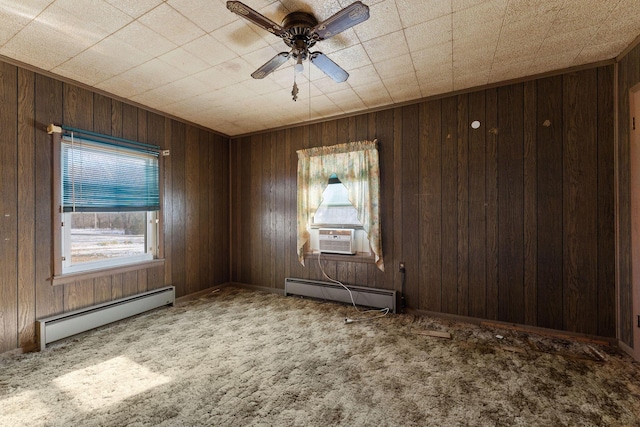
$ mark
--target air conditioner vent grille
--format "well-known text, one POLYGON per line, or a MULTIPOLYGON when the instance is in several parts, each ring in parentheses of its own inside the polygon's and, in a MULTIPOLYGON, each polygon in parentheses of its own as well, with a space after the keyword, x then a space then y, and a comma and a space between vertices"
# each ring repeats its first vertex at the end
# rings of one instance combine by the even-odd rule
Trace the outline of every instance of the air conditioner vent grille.
POLYGON ((355 233, 354 229, 339 229, 321 228, 319 231, 319 246, 320 252, 325 253, 352 254, 356 254, 354 238, 355 233))

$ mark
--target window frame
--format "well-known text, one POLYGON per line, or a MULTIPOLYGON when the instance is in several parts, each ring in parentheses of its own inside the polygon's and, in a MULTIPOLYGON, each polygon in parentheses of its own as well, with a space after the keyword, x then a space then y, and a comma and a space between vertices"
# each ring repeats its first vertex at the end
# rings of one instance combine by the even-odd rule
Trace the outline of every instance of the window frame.
MULTIPOLYGON (((50 124, 47 129, 52 138, 51 150, 52 168, 52 251, 52 274, 50 279, 52 285, 59 285, 114 274, 145 269, 164 265, 164 228, 163 223, 164 213, 163 208, 164 190, 163 185, 164 179, 163 154, 160 148, 158 158, 159 178, 159 192, 160 208, 155 213, 156 217, 153 225, 155 229, 154 243, 155 252, 152 256, 145 259, 135 259, 122 263, 98 265, 90 269, 82 269, 78 271, 69 271, 63 268, 63 227, 65 215, 62 205, 62 167, 61 163, 62 127, 50 124)), ((103 135, 98 136, 116 141, 129 142, 122 139, 103 135)), ((93 136, 92 132, 86 133, 93 136)))
POLYGON ((79 263, 74 266, 71 262, 71 225, 73 212, 66 212, 62 213, 61 233, 62 255, 62 274, 80 273, 86 271, 124 266, 153 260, 157 252, 157 215, 156 211, 138 211, 145 213, 145 253, 123 257, 111 258, 95 261, 90 261, 79 263))

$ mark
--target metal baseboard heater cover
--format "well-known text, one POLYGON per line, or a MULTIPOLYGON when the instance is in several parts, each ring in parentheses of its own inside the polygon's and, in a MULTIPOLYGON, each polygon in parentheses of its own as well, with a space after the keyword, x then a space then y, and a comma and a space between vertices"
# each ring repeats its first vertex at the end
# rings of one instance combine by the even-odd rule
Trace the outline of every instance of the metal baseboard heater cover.
POLYGON ((157 308, 167 305, 173 305, 175 301, 175 286, 165 287, 105 303, 54 316, 38 320, 36 325, 40 350, 44 350, 47 344, 83 332, 157 308))
MULTIPOLYGON (((295 295, 346 303, 351 304, 351 299, 348 291, 341 286, 337 284, 330 282, 291 278, 286 278, 284 292, 285 296, 290 295, 295 295)), ((396 313, 396 291, 348 285, 356 305, 379 308, 388 308, 394 313, 396 313)))

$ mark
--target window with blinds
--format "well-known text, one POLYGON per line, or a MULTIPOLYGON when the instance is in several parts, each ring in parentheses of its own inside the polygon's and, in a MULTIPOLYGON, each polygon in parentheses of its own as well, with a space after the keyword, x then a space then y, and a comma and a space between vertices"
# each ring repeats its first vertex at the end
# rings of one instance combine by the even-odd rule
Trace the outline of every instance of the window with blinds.
POLYGON ((63 135, 60 145, 60 173, 62 224, 61 242, 62 246, 62 273, 72 273, 142 262, 153 259, 157 250, 157 213, 160 209, 159 160, 157 150, 120 144, 116 141, 103 141, 77 137, 71 132, 63 135))

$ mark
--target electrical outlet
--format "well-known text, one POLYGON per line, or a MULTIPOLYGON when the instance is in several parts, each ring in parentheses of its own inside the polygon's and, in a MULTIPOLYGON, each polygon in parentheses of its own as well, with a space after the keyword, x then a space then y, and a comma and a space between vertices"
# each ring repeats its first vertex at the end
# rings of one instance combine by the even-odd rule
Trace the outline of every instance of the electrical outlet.
POLYGON ((399 272, 404 273, 405 271, 405 264, 404 262, 400 262, 399 265, 399 272))

